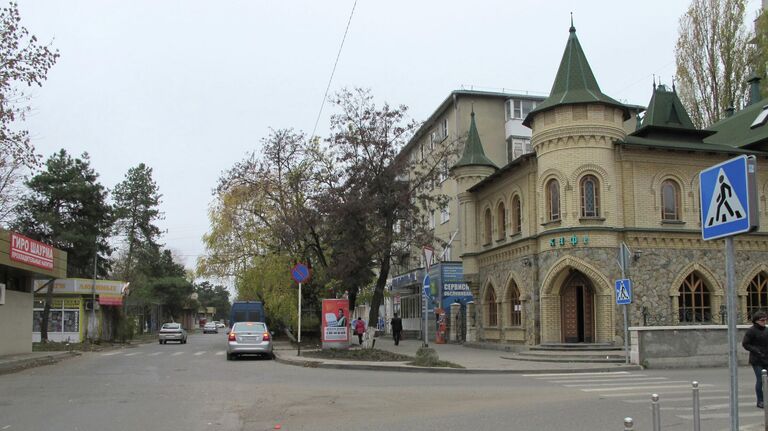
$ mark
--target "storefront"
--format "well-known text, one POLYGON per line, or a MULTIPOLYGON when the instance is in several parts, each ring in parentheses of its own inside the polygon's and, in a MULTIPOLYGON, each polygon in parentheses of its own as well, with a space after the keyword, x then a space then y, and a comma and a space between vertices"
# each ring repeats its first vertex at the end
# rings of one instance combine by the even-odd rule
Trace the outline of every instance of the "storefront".
POLYGON ((32 352, 31 338, 33 325, 33 285, 36 280, 48 280, 66 276, 66 252, 10 231, 0 230, 0 356, 32 352))
MULTIPOLYGON (((111 339, 113 324, 122 305, 127 283, 122 281, 106 280, 78 279, 58 279, 53 282, 53 296, 48 323, 48 340, 59 342, 81 342, 88 338, 111 339)), ((40 341, 40 333, 46 290, 45 281, 36 281, 33 316, 33 330, 32 339, 36 342, 40 341)))

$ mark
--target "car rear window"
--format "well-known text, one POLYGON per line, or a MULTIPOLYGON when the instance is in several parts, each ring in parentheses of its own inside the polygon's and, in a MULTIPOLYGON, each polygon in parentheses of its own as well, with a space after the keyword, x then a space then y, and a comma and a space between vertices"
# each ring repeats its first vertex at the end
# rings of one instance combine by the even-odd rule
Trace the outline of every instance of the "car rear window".
POLYGON ((233 327, 233 331, 237 332, 248 331, 257 331, 266 332, 266 326, 264 323, 256 322, 237 322, 233 327))
POLYGON ((163 324, 162 329, 179 329, 180 325, 181 324, 167 323, 165 324, 163 324))

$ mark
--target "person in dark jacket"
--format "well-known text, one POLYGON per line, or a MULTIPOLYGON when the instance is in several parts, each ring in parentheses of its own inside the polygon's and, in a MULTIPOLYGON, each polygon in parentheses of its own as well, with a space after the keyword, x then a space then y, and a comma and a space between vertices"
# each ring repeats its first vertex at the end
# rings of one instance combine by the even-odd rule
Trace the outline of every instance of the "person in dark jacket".
POLYGON ((399 313, 394 313, 394 317, 391 320, 391 325, 394 342, 394 345, 398 345, 401 338, 402 329, 402 321, 398 314, 399 313))
POLYGON ((758 311, 753 314, 752 318, 753 326, 747 330, 742 342, 742 346, 749 352, 749 362, 753 369, 756 377, 755 389, 758 408, 764 408, 763 389, 761 374, 762 369, 768 369, 768 330, 766 330, 766 323, 768 316, 765 311, 758 311))

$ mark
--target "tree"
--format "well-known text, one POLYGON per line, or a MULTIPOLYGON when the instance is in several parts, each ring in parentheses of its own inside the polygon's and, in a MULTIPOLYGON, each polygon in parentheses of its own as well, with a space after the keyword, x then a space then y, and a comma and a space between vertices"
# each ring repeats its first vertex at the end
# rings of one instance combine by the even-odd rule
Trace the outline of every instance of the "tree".
POLYGON ((17 206, 23 194, 21 169, 23 168, 20 163, 7 154, 0 154, 0 227, 8 225, 12 220, 17 206))
POLYGON ((123 238, 125 245, 125 251, 122 272, 120 276, 124 280, 133 282, 133 272, 137 253, 142 254, 145 258, 152 254, 152 250, 159 249, 158 241, 161 234, 160 229, 153 223, 161 218, 161 214, 158 208, 161 196, 157 185, 152 177, 152 169, 141 163, 136 167, 129 169, 124 180, 116 186, 113 192, 115 221, 115 233, 123 238))
POLYGON ((754 42, 755 48, 753 52, 752 68, 758 76, 762 79, 760 86, 761 93, 764 97, 768 96, 768 80, 766 76, 768 72, 768 14, 762 8, 756 21, 754 42))
POLYGON ((113 221, 111 208, 106 201, 107 191, 98 181, 98 174, 90 167, 90 160, 87 153, 83 153, 80 158, 73 158, 63 149, 45 161, 45 169, 26 182, 29 192, 17 209, 18 213, 13 228, 27 236, 54 246, 67 252, 67 276, 72 277, 91 278, 94 274, 94 256, 98 256, 96 275, 102 277, 108 275, 109 265, 108 257, 112 252, 112 248, 108 241, 113 221))
POLYGON ((197 301, 204 307, 215 307, 216 311, 214 318, 220 321, 228 318, 231 306, 229 298, 231 293, 223 286, 219 285, 213 285, 207 281, 203 281, 203 282, 194 286, 195 291, 198 295, 197 301))
MULTIPOLYGON (((46 160, 46 170, 39 173, 30 179, 26 184, 31 193, 21 201, 13 229, 34 239, 54 246, 67 252, 67 276, 72 277, 88 278, 107 275, 109 268, 108 256, 113 252, 108 240, 112 223, 111 209, 106 202, 106 189, 97 182, 98 176, 90 166, 89 156, 85 153, 80 158, 74 159, 63 149, 46 160)), ((48 285, 41 328, 47 328, 53 283, 48 285)), ((42 341, 47 341, 47 330, 41 333, 42 341)))
POLYGON ((30 86, 42 86, 50 69, 56 62, 60 54, 49 45, 40 45, 36 37, 30 33, 21 23, 18 5, 12 1, 7 7, 0 9, 0 81, 0 154, 10 155, 11 165, 25 165, 32 168, 37 165, 38 158, 30 142, 28 131, 17 128, 18 122, 23 121, 30 108, 26 103, 30 97, 22 91, 22 85, 30 86))
POLYGON ((688 111, 695 126, 700 128, 707 127, 722 118, 725 109, 729 107, 739 108, 745 105, 747 94, 746 78, 750 72, 749 67, 753 49, 744 22, 746 0, 693 0, 686 14, 680 18, 679 37, 676 46, 676 75, 680 98, 688 111))
MULTIPOLYGON (((334 220, 341 226, 351 227, 360 236, 336 243, 334 250, 350 250, 355 247, 363 248, 352 261, 358 265, 349 265, 350 259, 345 259, 343 253, 337 254, 332 267, 351 277, 365 276, 375 273, 369 322, 376 322, 393 260, 408 253, 415 244, 432 243, 434 239, 427 227, 425 211, 445 204, 447 197, 432 190, 431 184, 436 182, 442 166, 457 152, 455 141, 437 145, 425 159, 417 162, 401 156, 401 151, 420 125, 407 118, 407 106, 393 107, 386 103, 377 107, 369 90, 357 89, 339 91, 334 102, 341 112, 331 117, 332 134, 329 142, 336 151, 337 164, 344 174, 341 187, 331 188, 324 200, 329 219, 334 220)), ((349 286, 352 307, 359 288, 365 285, 364 278, 356 280, 362 285, 349 286)))

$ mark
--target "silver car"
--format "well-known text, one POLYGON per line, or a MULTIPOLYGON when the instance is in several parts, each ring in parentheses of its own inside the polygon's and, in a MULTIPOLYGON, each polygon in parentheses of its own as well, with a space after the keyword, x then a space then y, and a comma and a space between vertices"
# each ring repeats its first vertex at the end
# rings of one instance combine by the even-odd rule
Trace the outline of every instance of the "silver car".
POLYGON ((179 323, 164 323, 159 333, 159 344, 165 344, 169 341, 177 341, 182 344, 185 344, 187 341, 187 334, 186 332, 179 323))
POLYGON ((243 354, 260 354, 274 360, 273 349, 271 335, 265 323, 259 322, 236 322, 228 334, 227 354, 226 354, 227 360, 232 360, 236 356, 243 354))
POLYGON ((204 325, 203 332, 204 334, 211 333, 218 333, 218 328, 216 324, 216 322, 209 322, 204 325))

